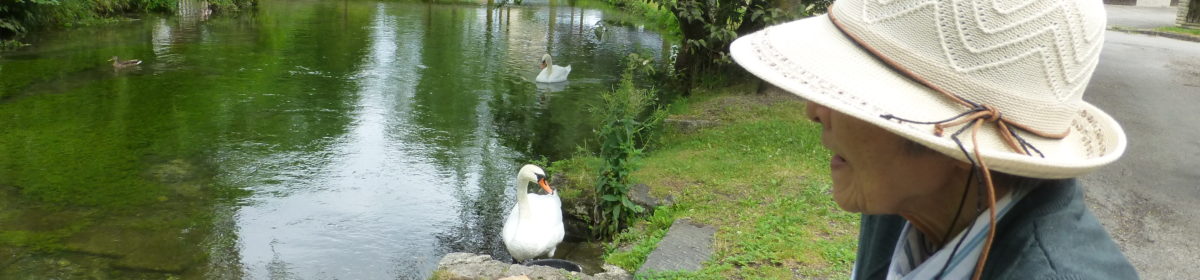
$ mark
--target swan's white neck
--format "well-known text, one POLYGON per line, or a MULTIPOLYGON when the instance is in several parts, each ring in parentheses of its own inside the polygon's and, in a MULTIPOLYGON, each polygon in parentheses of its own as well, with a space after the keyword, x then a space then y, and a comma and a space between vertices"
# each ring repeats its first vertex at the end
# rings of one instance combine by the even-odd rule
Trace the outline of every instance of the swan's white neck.
POLYGON ((530 217, 531 213, 530 206, 528 202, 528 185, 531 181, 524 176, 518 176, 517 180, 516 189, 516 194, 519 214, 519 218, 523 218, 530 217))

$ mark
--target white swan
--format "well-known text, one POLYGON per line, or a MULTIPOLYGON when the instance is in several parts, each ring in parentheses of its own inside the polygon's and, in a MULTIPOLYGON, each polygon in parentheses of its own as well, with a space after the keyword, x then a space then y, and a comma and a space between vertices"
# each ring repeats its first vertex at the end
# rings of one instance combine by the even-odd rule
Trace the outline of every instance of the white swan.
POLYGON ((511 256, 518 262, 544 255, 553 257, 556 247, 562 240, 565 234, 561 211, 561 203, 557 194, 546 182, 546 175, 542 169, 534 165, 525 165, 520 170, 517 177, 516 191, 517 203, 509 213, 503 228, 502 236, 507 249, 511 256), (531 182, 536 182, 543 190, 547 191, 547 195, 529 194, 527 186, 531 182))
POLYGON ((561 66, 553 65, 552 57, 548 54, 544 54, 540 63, 541 71, 534 81, 544 83, 554 83, 566 81, 571 70, 571 66, 561 66))

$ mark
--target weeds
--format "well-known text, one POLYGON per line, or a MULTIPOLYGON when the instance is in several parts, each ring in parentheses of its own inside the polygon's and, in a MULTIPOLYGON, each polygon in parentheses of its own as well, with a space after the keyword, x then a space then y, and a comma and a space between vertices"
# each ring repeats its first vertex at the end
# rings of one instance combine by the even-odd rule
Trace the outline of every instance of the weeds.
POLYGON ((598 197, 593 214, 593 231, 601 237, 611 237, 627 225, 633 216, 645 210, 633 203, 627 196, 630 186, 629 176, 634 168, 634 161, 641 155, 650 139, 650 131, 665 118, 665 110, 654 108, 655 98, 651 90, 637 88, 633 83, 635 70, 642 65, 636 57, 631 55, 618 88, 602 95, 602 104, 591 109, 601 122, 596 133, 600 144, 599 157, 603 160, 595 187, 598 197))

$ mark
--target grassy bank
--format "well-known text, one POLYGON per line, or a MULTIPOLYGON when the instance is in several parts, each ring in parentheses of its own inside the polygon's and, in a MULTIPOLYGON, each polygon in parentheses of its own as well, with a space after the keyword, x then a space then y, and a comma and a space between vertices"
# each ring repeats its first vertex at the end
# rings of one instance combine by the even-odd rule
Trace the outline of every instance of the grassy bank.
MULTIPOLYGON (((653 1, 629 0, 605 0, 608 5, 619 8, 640 21, 647 21, 659 30, 676 36, 680 35, 679 24, 674 14, 665 7, 653 1)), ((624 17, 617 17, 613 20, 622 21, 624 17)))
POLYGON ((1164 32, 1168 32, 1196 36, 1200 36, 1200 29, 1195 29, 1179 27, 1158 27, 1160 28, 1155 28, 1155 30, 1164 32))
MULTIPOLYGON (((38 29, 92 25, 128 19, 132 15, 139 13, 174 13, 178 8, 178 0, 29 0, 19 1, 0 1, 0 49, 20 47, 22 44, 16 41, 18 37, 27 32, 38 29)), ((258 0, 207 0, 210 9, 219 12, 241 10, 255 5, 258 0)))
MULTIPOLYGON (((672 195, 677 204, 661 208, 621 234, 610 245, 605 261, 633 271, 640 267, 674 220, 682 218, 717 227, 713 258, 698 273, 661 275, 670 278, 844 278, 850 273, 856 246, 858 216, 838 210, 829 195, 828 164, 829 153, 820 146, 820 126, 805 120, 803 101, 790 95, 757 95, 745 85, 695 92, 692 97, 672 103, 672 119, 706 124, 704 128, 693 131, 665 130, 661 136, 660 144, 640 161, 640 166, 633 174, 635 182, 649 185, 653 196, 672 195)), ((556 170, 573 182, 587 182, 591 158, 582 157, 554 164, 556 170)))

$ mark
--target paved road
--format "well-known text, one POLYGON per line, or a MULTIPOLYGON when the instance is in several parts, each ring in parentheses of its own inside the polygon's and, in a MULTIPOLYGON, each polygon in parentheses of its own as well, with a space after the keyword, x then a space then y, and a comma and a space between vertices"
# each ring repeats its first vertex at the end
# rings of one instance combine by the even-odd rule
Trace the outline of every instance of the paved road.
POLYGON ((1136 34, 1109 31, 1099 65, 1085 94, 1085 99, 1111 114, 1123 126, 1130 142, 1124 156, 1117 162, 1083 178, 1089 204, 1145 279, 1196 279, 1200 273, 1200 213, 1200 98, 1200 43, 1136 34))

